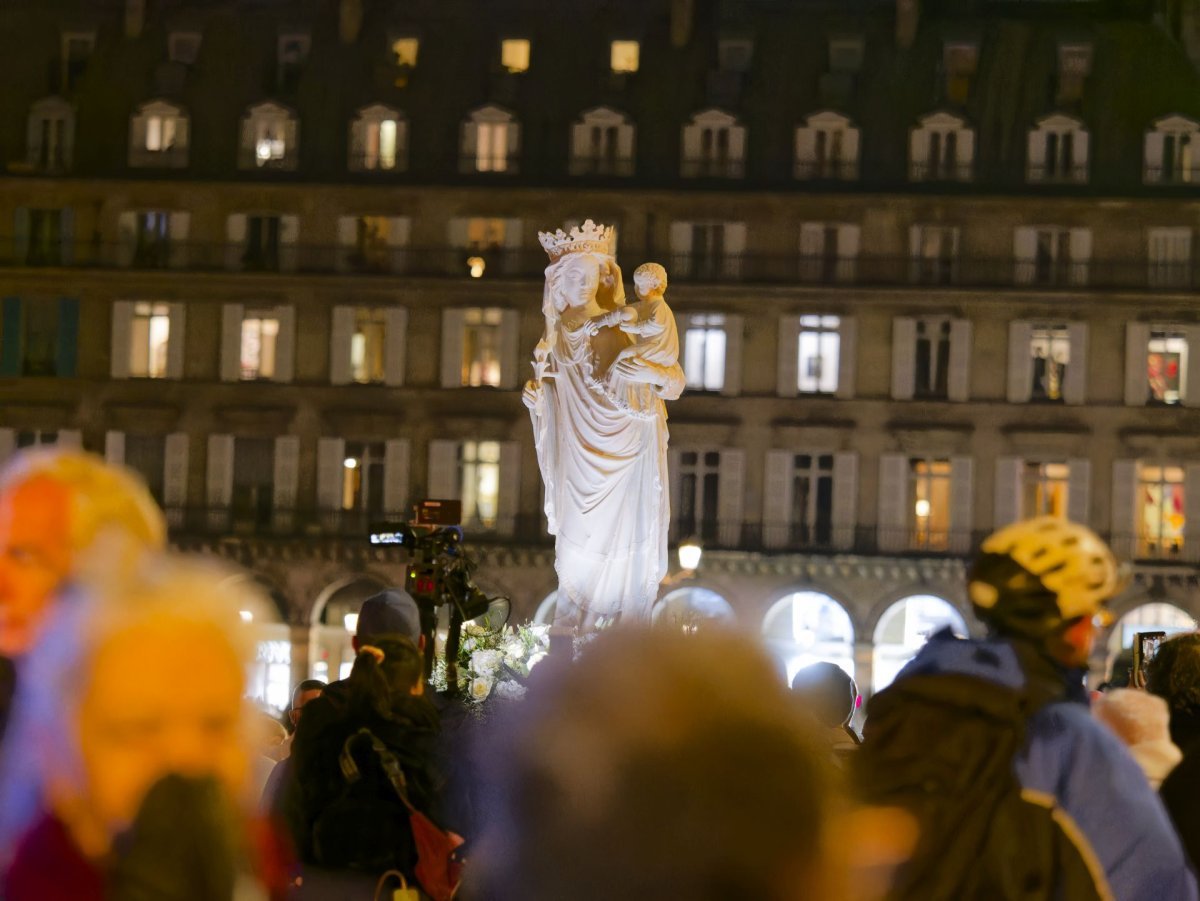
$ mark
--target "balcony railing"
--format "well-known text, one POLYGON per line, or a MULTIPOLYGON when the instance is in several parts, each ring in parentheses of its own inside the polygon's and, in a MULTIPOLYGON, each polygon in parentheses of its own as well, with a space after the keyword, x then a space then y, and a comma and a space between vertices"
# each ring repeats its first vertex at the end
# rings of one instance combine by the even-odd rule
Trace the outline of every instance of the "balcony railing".
POLYGON ((680 173, 683 178, 741 179, 745 174, 745 159, 697 158, 699 159, 686 159, 682 161, 680 173))
MULTIPOLYGON (((697 253, 674 253, 665 248, 623 248, 622 255, 629 259, 660 259, 677 282, 853 285, 874 287, 922 285, 983 289, 1076 290, 1080 288, 1179 291, 1200 285, 1194 262, 1165 262, 1096 260, 1042 267, 1026 258, 998 257, 947 257, 927 259, 908 256, 697 253)), ((164 269, 198 272, 218 270, 318 274, 402 275, 428 277, 542 278, 548 260, 539 247, 501 248, 312 245, 280 243, 276 246, 249 247, 243 243, 162 242, 137 254, 128 244, 52 241, 17 241, 11 237, 0 237, 0 266, 122 269, 164 269)))
POLYGON ((1049 184, 1066 185, 1075 184, 1082 185, 1088 182, 1088 168, 1086 164, 1074 164, 1062 166, 1027 166, 1027 181, 1032 184, 1049 184))
POLYGON ((794 165, 794 174, 796 179, 807 181, 823 180, 836 181, 854 181, 858 179, 859 169, 858 160, 825 160, 821 161, 807 160, 797 160, 794 165))
POLYGON ((632 157, 613 157, 585 155, 572 156, 569 165, 570 174, 576 176, 627 177, 634 175, 635 161, 632 157))

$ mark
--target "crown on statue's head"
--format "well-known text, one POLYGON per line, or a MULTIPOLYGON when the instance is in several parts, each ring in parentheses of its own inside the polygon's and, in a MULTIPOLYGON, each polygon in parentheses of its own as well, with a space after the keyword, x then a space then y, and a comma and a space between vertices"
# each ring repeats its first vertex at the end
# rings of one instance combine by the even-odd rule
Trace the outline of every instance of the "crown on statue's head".
POLYGON ((569 253, 592 252, 612 255, 615 232, 614 227, 598 225, 589 218, 580 226, 571 227, 569 234, 560 229, 554 232, 538 232, 539 241, 548 254, 551 260, 556 261, 569 253))

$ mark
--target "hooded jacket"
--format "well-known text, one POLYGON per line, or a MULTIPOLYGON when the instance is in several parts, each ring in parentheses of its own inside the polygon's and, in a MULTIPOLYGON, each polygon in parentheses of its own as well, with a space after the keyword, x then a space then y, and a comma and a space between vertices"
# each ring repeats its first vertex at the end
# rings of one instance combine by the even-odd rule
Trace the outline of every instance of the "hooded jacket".
POLYGON ((1131 901, 1195 901, 1200 896, 1182 847, 1162 804, 1129 752, 1109 730, 1090 715, 1083 671, 1060 666, 1030 641, 1003 639, 961 640, 944 631, 933 637, 897 677, 897 682, 911 677, 951 674, 970 676, 1023 692, 1035 712, 1027 722, 1025 745, 1014 761, 1015 776, 1023 789, 1053 800, 1055 820, 1088 865, 1099 897, 1131 901))

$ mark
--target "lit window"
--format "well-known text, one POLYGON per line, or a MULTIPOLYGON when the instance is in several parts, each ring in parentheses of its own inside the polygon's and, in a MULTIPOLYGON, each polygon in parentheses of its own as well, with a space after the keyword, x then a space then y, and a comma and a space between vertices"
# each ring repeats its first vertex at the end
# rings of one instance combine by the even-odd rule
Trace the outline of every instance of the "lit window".
POLYGON ((509 123, 485 123, 477 124, 476 170, 480 172, 505 172, 508 167, 508 135, 509 123))
POLYGON ((1154 403, 1178 404, 1185 400, 1185 390, 1189 362, 1187 340, 1180 331, 1159 328, 1151 330, 1147 351, 1147 375, 1150 401, 1154 403))
POLYGON ((1070 338, 1068 329, 1062 325, 1033 327, 1030 343, 1032 374, 1032 400, 1063 401, 1063 388, 1070 359, 1070 338))
POLYGON ((945 549, 948 545, 950 526, 950 502, 951 464, 949 460, 912 459, 910 463, 910 489, 909 496, 912 514, 911 545, 916 548, 945 549))
POLYGON ((637 71, 639 67, 639 41, 612 41, 611 46, 611 68, 614 73, 632 73, 637 71))
POLYGON ((695 315, 689 319, 684 341, 684 367, 688 387, 699 390, 718 391, 724 387, 725 362, 727 338, 725 328, 725 316, 719 315, 695 315))
POLYGON ((484 309, 475 308, 464 311, 464 324, 462 371, 462 385, 467 386, 499 386, 501 377, 500 354, 500 334, 502 311, 494 308, 484 309))
POLYGON ((1029 518, 1044 516, 1053 516, 1066 519, 1068 513, 1069 465, 1064 463, 1050 463, 1026 462, 1024 465, 1022 483, 1022 518, 1029 518))
POLYGON ((257 130, 257 135, 255 143, 255 154, 258 166, 268 165, 272 161, 284 159, 286 151, 286 145, 283 133, 283 124, 278 122, 259 122, 257 130))
POLYGON ((472 218, 467 221, 467 248, 474 250, 493 250, 503 248, 505 239, 505 219, 472 218))
POLYGON ((526 39, 507 39, 502 41, 501 50, 501 64, 508 72, 515 73, 525 72, 529 68, 530 48, 530 42, 526 39))
POLYGON ((277 340, 279 331, 279 320, 272 318, 260 318, 255 316, 245 318, 242 323, 240 361, 241 378, 244 380, 269 379, 274 377, 275 373, 277 340))
POLYGON ((416 67, 418 58, 419 40, 415 37, 405 37, 392 40, 392 50, 396 65, 412 68, 416 67))
POLYGON ((136 377, 163 378, 167 373, 167 355, 170 327, 169 306, 164 303, 139 302, 135 304, 131 326, 130 375, 136 377))
POLYGON ((172 149, 175 144, 177 120, 175 117, 152 115, 146 121, 147 128, 146 135, 146 150, 154 152, 159 152, 172 149))
POLYGON ((384 467, 385 449, 382 442, 369 443, 348 442, 345 447, 341 509, 365 511, 374 515, 382 512, 383 506, 384 467))
POLYGON ((384 382, 385 354, 385 312, 378 309, 359 308, 355 312, 355 330, 351 339, 351 371, 353 381, 363 384, 384 382))
POLYGON ((827 545, 832 541, 833 485, 833 472, 834 460, 832 454, 798 454, 793 458, 792 483, 792 506, 789 523, 790 529, 788 545, 827 545))
POLYGON ((831 394, 837 391, 840 350, 839 317, 810 315, 800 317, 800 331, 798 343, 798 388, 800 393, 815 394, 831 394))
POLYGON ((486 441, 466 441, 461 444, 459 463, 461 486, 462 515, 464 524, 476 523, 486 528, 495 527, 498 514, 500 475, 500 446, 498 442, 486 441))
POLYGON ((1179 555, 1183 548, 1185 521, 1184 490, 1184 472, 1181 466, 1140 465, 1139 469, 1138 524, 1138 556, 1143 557, 1170 557, 1179 555))

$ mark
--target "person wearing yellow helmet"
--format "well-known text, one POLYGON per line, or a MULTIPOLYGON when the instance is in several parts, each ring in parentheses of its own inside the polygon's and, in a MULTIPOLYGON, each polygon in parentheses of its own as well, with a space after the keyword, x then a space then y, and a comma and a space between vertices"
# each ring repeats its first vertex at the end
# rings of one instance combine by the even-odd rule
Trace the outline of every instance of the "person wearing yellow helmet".
POLYGON ((1122 589, 1122 572, 1106 543, 1084 525, 1042 516, 1003 528, 984 540, 968 572, 967 593, 978 619, 987 627, 987 638, 958 639, 948 630, 933 636, 890 686, 870 701, 863 745, 853 761, 867 802, 907 809, 919 821, 921 838, 911 859, 902 867, 892 894, 894 901, 1025 899, 1196 901, 1198 887, 1165 810, 1137 764, 1114 735, 1090 715, 1083 677, 1110 599, 1122 589))

